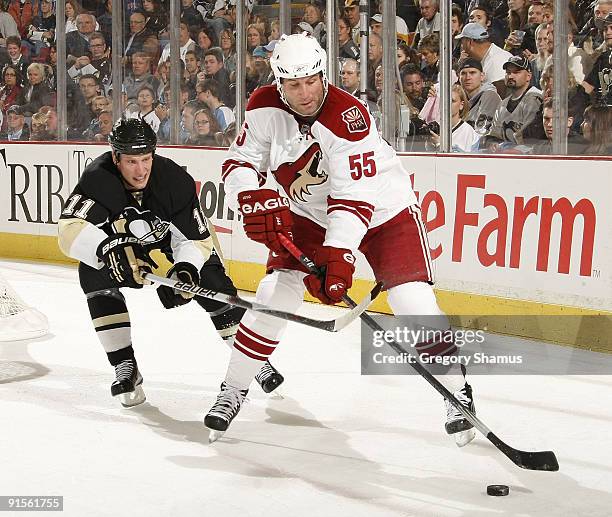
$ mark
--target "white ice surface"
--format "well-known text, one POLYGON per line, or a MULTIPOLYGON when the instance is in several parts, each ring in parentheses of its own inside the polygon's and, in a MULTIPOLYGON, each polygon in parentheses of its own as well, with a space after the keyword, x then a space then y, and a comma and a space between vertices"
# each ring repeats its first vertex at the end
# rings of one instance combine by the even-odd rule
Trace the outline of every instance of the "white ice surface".
MULTIPOLYGON (((360 376, 359 322, 337 335, 291 325, 272 361, 286 377, 283 400, 271 398, 254 385, 243 409, 223 440, 209 446, 202 418, 216 397, 230 351, 219 341, 206 315, 196 304, 169 311, 163 310, 153 290, 127 292, 133 327, 133 340, 149 402, 132 410, 121 409, 108 390, 114 374, 96 338, 74 268, 0 261, 2 272, 22 297, 48 315, 53 334, 38 340, 0 344, 0 495, 64 495, 64 516, 103 517, 171 516, 264 517, 519 516, 611 516, 612 508, 612 376, 471 376, 480 418, 508 444, 524 450, 554 450, 560 462, 560 472, 530 472, 516 467, 480 435, 469 446, 459 450, 443 429, 444 408, 439 396, 420 376, 360 376), (509 484, 510 496, 499 498, 486 496, 486 484, 509 484)), ((338 310, 307 304, 302 313, 325 319, 338 310)))

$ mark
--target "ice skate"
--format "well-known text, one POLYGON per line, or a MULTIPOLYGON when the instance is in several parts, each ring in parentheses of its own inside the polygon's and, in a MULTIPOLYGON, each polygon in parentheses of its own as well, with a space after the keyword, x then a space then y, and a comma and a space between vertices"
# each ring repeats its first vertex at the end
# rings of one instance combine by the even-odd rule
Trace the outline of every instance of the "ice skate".
POLYGON ((277 389, 284 381, 284 377, 279 373, 277 369, 273 367, 269 361, 266 361, 255 377, 255 379, 265 393, 270 393, 277 389))
POLYGON ((212 443, 222 437, 227 430, 231 422, 239 412, 248 392, 248 388, 242 390, 228 386, 224 381, 221 385, 221 390, 215 402, 204 419, 204 424, 211 430, 209 436, 209 443, 212 443))
POLYGON ((116 379, 111 386, 111 393, 113 397, 117 397, 121 403, 123 407, 132 407, 145 402, 146 397, 141 385, 142 385, 143 379, 139 371, 135 359, 127 359, 116 365, 115 368, 116 379))
MULTIPOLYGON (((447 420, 445 425, 446 433, 454 435, 457 446, 462 447, 466 445, 475 438, 475 431, 472 424, 447 400, 445 399, 447 414, 447 420)), ((464 406, 475 414, 475 406, 473 401, 472 390, 471 386, 466 382, 462 388, 454 393, 455 398, 464 406)))

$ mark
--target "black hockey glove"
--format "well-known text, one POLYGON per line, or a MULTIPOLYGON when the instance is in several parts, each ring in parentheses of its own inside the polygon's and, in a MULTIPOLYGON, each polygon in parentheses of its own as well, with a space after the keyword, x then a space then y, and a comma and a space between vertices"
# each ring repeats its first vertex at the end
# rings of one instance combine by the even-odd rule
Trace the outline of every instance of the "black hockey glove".
POLYGON ((141 269, 151 272, 151 266, 156 266, 137 238, 126 234, 116 234, 108 237, 99 245, 96 254, 109 270, 110 278, 116 283, 118 287, 141 288, 145 284, 152 283, 141 276, 141 269))
MULTIPOLYGON (((194 297, 194 294, 176 290, 170 287, 161 285, 156 289, 161 302, 166 309, 178 307, 187 303, 194 297)), ((167 272, 167 277, 187 283, 199 285, 200 279, 198 270, 193 264, 185 262, 178 262, 167 272)))

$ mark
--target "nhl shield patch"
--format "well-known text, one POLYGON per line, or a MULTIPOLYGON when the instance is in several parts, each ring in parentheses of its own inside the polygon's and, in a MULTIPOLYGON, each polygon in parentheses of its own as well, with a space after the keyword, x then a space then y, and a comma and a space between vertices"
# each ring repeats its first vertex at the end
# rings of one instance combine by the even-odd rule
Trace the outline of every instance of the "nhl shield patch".
POLYGON ((368 126, 363 114, 360 109, 356 105, 346 110, 341 114, 342 118, 346 125, 349 133, 357 133, 369 130, 368 129, 368 126))

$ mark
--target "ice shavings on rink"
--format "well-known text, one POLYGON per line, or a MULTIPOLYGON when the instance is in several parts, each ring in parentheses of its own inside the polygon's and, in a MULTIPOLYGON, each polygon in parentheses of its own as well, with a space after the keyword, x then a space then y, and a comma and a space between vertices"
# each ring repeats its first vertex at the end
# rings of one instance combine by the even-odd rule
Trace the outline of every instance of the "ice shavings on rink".
MULTIPOLYGON (((360 376, 360 324, 356 322, 340 334, 329 334, 292 324, 272 360, 287 379, 282 388, 284 399, 272 398, 253 385, 247 403, 222 440, 211 446, 201 420, 215 399, 229 355, 203 311, 195 305, 164 311, 153 289, 125 290, 133 327, 133 341, 148 401, 132 410, 121 409, 108 390, 114 374, 94 333, 74 267, 0 261, 1 271, 21 296, 48 316, 53 334, 36 340, 0 344, 0 416, 3 428, 0 440, 0 495, 63 495, 65 516, 276 516, 484 516, 610 516, 612 505, 612 413, 612 376, 471 376, 479 417, 509 444, 527 450, 551 449, 558 455, 560 472, 527 472, 516 467, 481 436, 461 450, 444 431, 444 403, 429 385, 417 376, 360 376), (497 498, 485 495, 487 484, 509 484, 510 496, 497 498)), ((342 310, 307 304, 301 312, 312 317, 328 318, 342 310)))

